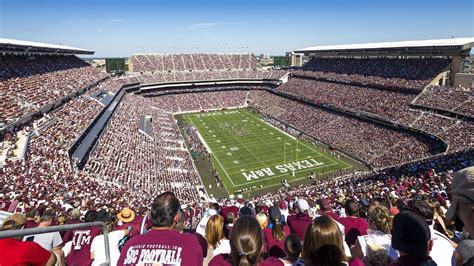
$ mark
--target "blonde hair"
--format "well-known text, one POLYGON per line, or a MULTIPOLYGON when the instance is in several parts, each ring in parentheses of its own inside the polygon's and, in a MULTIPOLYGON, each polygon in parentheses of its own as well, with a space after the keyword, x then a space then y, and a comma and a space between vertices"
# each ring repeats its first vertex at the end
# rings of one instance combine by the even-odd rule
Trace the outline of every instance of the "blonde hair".
POLYGON ((378 206, 373 206, 369 208, 367 215, 369 222, 369 224, 375 226, 374 230, 375 229, 382 231, 386 234, 389 234, 392 227, 392 218, 389 211, 385 206, 381 205, 376 205, 378 206))
POLYGON ((205 237, 208 243, 215 249, 220 240, 224 238, 223 230, 224 222, 224 217, 220 215, 214 215, 209 218, 209 219, 206 226, 205 233, 205 237))
POLYGON ((256 215, 256 219, 262 228, 266 227, 268 224, 268 219, 265 213, 260 213, 256 215))

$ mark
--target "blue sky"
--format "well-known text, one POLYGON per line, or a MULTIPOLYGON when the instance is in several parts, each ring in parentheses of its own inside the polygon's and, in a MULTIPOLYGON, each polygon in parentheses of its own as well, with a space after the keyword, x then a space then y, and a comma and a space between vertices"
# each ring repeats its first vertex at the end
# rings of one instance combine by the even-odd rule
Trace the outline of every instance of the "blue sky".
POLYGON ((275 55, 313 45, 341 44, 426 39, 435 38, 450 38, 453 33, 455 37, 474 37, 474 8, 472 0, 452 0, 448 1, 430 0, 402 0, 398 1, 380 0, 329 0, 325 1, 277 0, 231 0, 209 1, 109 0, 0 0, 0 37, 68 45, 95 50, 97 56, 128 56, 135 53, 220 52, 251 52, 257 54, 263 53, 275 55))

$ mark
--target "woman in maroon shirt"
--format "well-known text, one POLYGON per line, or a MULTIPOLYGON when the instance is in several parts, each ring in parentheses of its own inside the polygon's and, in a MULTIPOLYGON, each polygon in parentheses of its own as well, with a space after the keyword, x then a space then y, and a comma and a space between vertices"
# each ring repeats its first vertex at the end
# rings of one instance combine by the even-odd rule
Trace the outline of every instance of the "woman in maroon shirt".
POLYGON ((287 226, 281 223, 281 219, 282 215, 278 207, 272 206, 269 210, 269 214, 271 222, 271 228, 267 228, 263 229, 264 237, 266 245, 267 250, 270 256, 273 256, 278 258, 283 257, 287 255, 284 250, 284 243, 285 237, 290 234, 290 228, 287 226))
POLYGON ((231 254, 221 254, 214 257, 209 264, 211 266, 220 266, 235 265, 262 266, 279 265, 283 266, 283 263, 278 259, 274 257, 270 257, 264 260, 262 255, 263 241, 263 237, 262 230, 257 220, 250 216, 240 216, 234 225, 232 230, 230 243, 231 247, 231 254))

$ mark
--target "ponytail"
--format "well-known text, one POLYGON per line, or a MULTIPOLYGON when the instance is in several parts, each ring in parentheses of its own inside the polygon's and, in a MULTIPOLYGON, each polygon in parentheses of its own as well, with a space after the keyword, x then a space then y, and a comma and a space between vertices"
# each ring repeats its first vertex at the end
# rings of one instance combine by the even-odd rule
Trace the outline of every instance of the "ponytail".
POLYGON ((279 219, 276 219, 274 222, 274 224, 272 230, 272 235, 275 240, 280 241, 284 240, 285 239, 285 235, 283 229, 283 225, 284 224, 280 223, 279 219))

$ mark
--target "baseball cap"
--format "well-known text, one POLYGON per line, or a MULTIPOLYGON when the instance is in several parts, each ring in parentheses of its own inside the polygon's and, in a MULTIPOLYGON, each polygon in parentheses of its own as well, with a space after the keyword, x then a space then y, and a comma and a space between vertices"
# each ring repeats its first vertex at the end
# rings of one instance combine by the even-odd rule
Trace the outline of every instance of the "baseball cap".
POLYGON ((275 206, 271 206, 273 207, 270 207, 269 212, 269 216, 272 221, 278 221, 276 220, 280 221, 281 219, 281 213, 279 208, 275 206))
POLYGON ((110 215, 105 209, 102 209, 97 212, 97 216, 96 221, 100 221, 106 223, 108 223, 112 221, 112 219, 110 215))
POLYGON ((281 201, 279 204, 279 208, 283 210, 287 209, 287 205, 285 201, 281 201))
POLYGON ((466 203, 474 203, 474 165, 461 170, 455 173, 454 176, 451 187, 452 191, 452 199, 451 204, 448 209, 446 213, 446 219, 453 220, 456 214, 457 207, 459 202, 466 203))
POLYGON ((298 199, 297 204, 298 209, 301 213, 306 211, 309 210, 309 206, 308 202, 304 199, 298 199))
POLYGON ((8 217, 3 221, 2 228, 4 230, 8 230, 13 228, 14 227, 19 227, 25 224, 26 222, 26 217, 22 214, 18 213, 14 213, 8 217))
POLYGON ((427 250, 427 244, 431 237, 431 233, 429 227, 423 218, 417 214, 409 211, 403 211, 398 214, 394 217, 393 222, 391 233, 392 237, 392 246, 397 250, 402 251, 408 254, 416 256, 421 257, 425 255, 427 250))
POLYGON ((239 217, 242 216, 249 216, 253 217, 254 215, 254 214, 251 208, 244 206, 246 207, 242 207, 239 211, 239 217))

